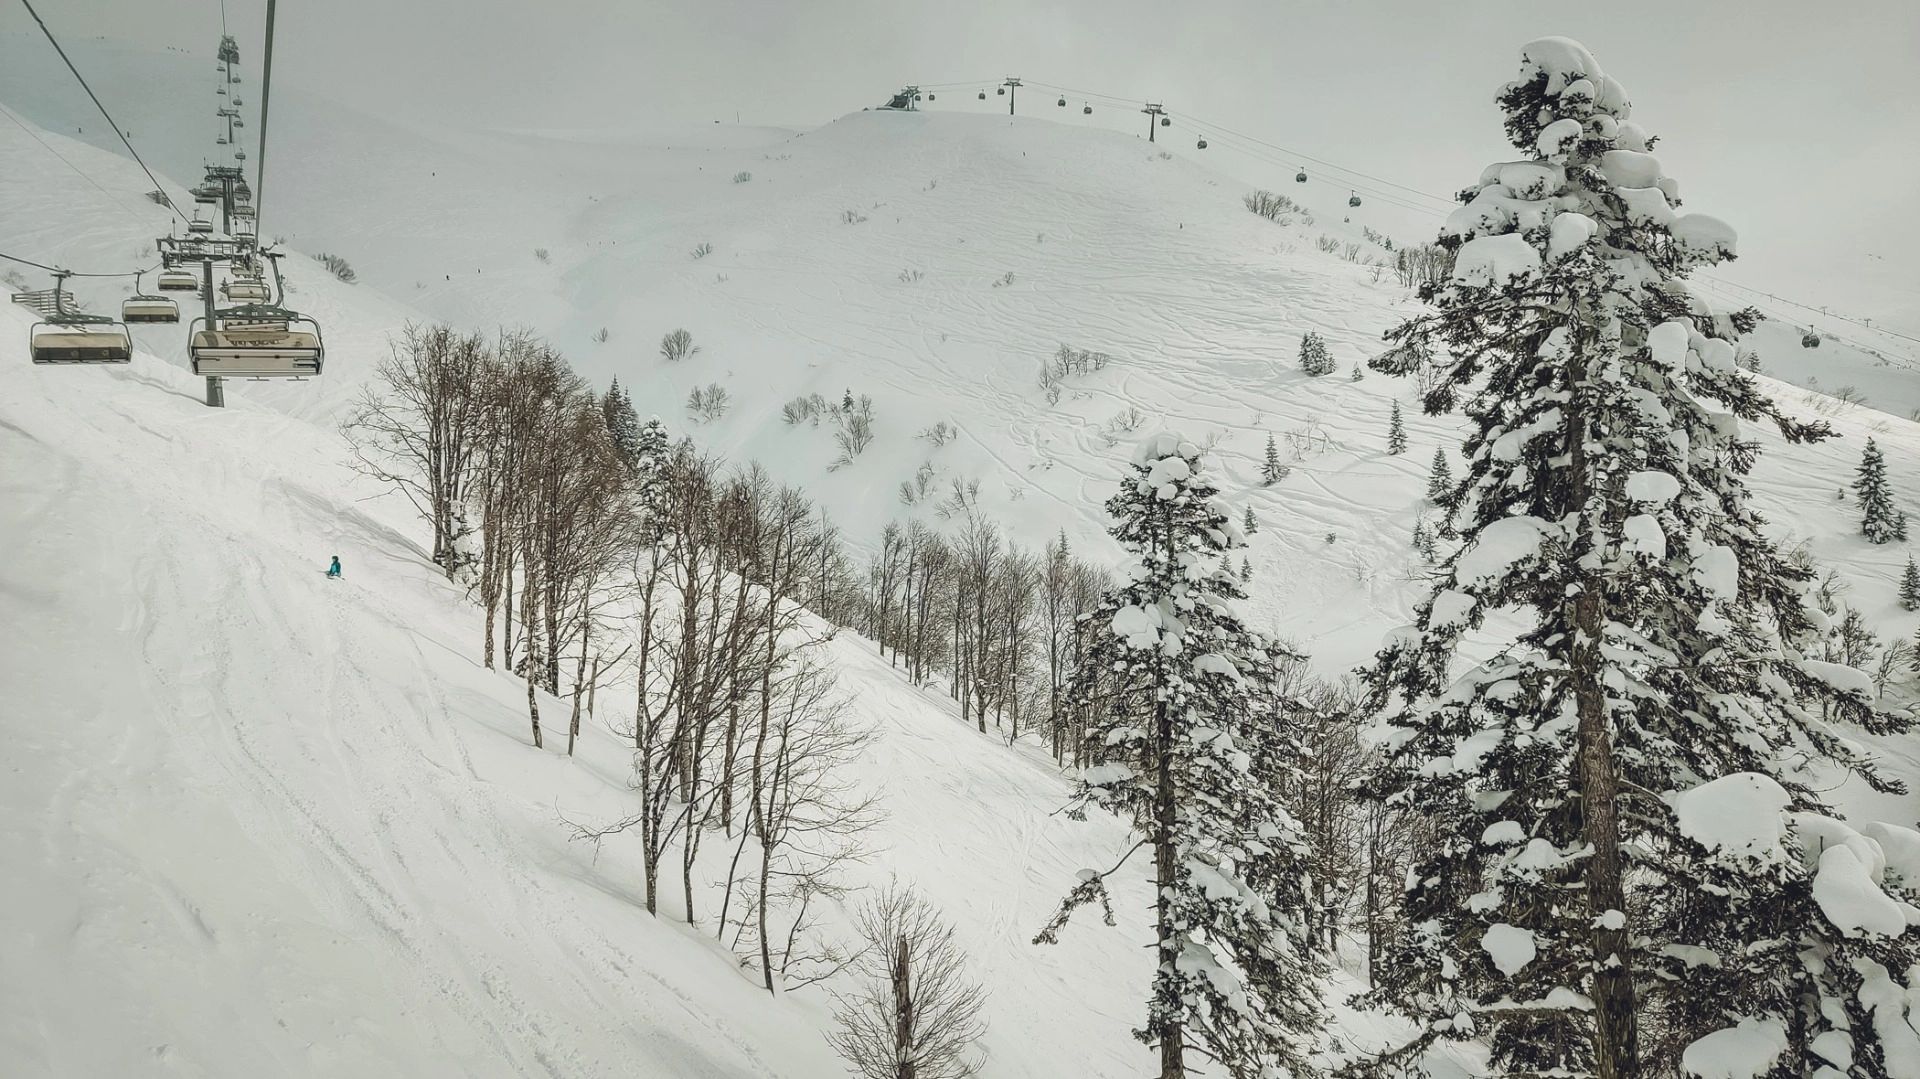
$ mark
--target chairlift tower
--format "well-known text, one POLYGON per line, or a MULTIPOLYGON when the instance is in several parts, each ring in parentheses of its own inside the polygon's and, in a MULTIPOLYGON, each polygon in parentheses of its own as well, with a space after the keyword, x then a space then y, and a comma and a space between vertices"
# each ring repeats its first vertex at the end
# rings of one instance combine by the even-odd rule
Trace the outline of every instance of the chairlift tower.
POLYGON ((1148 102, 1141 111, 1149 117, 1149 143, 1155 142, 1155 133, 1158 126, 1158 120, 1165 112, 1161 104, 1148 102))
POLYGON ((1014 116, 1017 90, 1023 83, 1019 77, 1008 76, 1002 85, 1007 91, 1009 98, 1009 115, 1014 116))

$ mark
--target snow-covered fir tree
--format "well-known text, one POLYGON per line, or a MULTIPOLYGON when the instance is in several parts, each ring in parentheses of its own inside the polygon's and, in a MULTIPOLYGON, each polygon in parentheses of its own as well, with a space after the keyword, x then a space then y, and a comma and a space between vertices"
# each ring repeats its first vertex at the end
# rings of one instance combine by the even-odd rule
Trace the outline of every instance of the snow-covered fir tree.
POLYGON ((1302 338, 1299 350, 1299 362, 1302 372, 1312 376, 1319 376, 1331 373, 1335 370, 1336 364, 1323 338, 1315 331, 1310 330, 1302 338))
POLYGON ((629 468, 637 467, 641 451, 640 445, 641 433, 640 422, 628 395, 615 377, 602 401, 602 413, 611 441, 629 468))
POLYGON ((1860 505, 1862 534, 1871 542, 1879 544, 1905 538, 1906 526, 1904 516, 1893 508, 1891 491, 1887 482, 1884 456, 1873 439, 1868 437, 1853 485, 1860 505))
POLYGON ((1920 610, 1920 568, 1909 555, 1902 575, 1899 587, 1899 600, 1902 608, 1908 611, 1920 610))
POLYGON ((1243 556, 1239 573, 1239 579, 1243 584, 1251 581, 1253 574, 1253 569, 1251 565, 1250 556, 1243 556))
POLYGON ((1432 461, 1427 488, 1427 500, 1436 506, 1445 506, 1450 502, 1454 482, 1448 458, 1444 447, 1436 447, 1432 461))
POLYGON ((1389 455, 1399 455, 1405 452, 1408 447, 1408 441, 1404 426, 1403 414, 1399 403, 1396 399, 1392 404, 1387 439, 1387 451, 1389 455))
POLYGON ((1274 436, 1268 433, 1261 470, 1262 486, 1271 486, 1285 478, 1290 470, 1280 461, 1274 436))
POLYGON ((1089 646, 1071 687, 1074 702, 1089 709, 1088 743, 1101 748, 1094 764, 1083 771, 1071 811, 1078 818, 1099 807, 1129 823, 1141 840, 1110 870, 1085 870, 1037 941, 1053 944, 1076 908, 1109 902, 1105 882, 1143 848, 1151 852, 1158 960, 1150 989, 1146 1022, 1134 1034, 1160 1052, 1160 1079, 1180 1079, 1211 1060, 1236 1076, 1309 1076, 1322 1022, 1317 988, 1320 965, 1307 937, 1308 853, 1299 825, 1283 807, 1271 778, 1285 771, 1283 730, 1274 711, 1254 704, 1273 646, 1246 630, 1233 602, 1244 597, 1227 560, 1246 540, 1204 473, 1201 448, 1172 434, 1144 439, 1117 494, 1107 502, 1115 537, 1133 560, 1124 578, 1083 621, 1089 646))
POLYGON ((1250 536, 1258 532, 1258 523, 1252 507, 1248 506, 1244 510, 1242 526, 1244 534, 1250 536))
POLYGON ((1364 380, 1364 366, 1357 362, 1353 367, 1350 374, 1350 381, 1357 382, 1364 380))
POLYGON ((1906 980, 1917 958, 1905 916, 1920 880, 1920 833, 1884 824, 1855 829, 1833 818, 1821 795, 1849 771, 1881 790, 1895 790, 1844 726, 1888 733, 1910 725, 1875 710, 1864 674, 1818 657, 1826 619, 1809 601, 1814 574, 1768 539, 1744 481, 1759 452, 1737 421, 1771 421, 1790 445, 1827 437, 1827 427, 1789 419, 1734 362, 1734 340, 1756 321, 1752 312, 1718 313, 1684 281, 1689 271, 1733 256, 1734 233, 1715 219, 1677 212, 1677 192, 1629 112, 1627 94, 1576 42, 1550 37, 1525 46, 1520 77, 1500 94, 1507 134, 1526 159, 1491 165, 1445 225, 1440 242, 1457 255, 1452 278, 1421 289, 1433 311, 1395 328, 1377 370, 1425 376, 1427 411, 1463 410, 1471 423, 1453 520, 1462 542, 1443 559, 1434 591, 1366 671, 1382 754, 1368 781, 1368 796, 1420 820, 1441 840, 1415 856, 1402 904, 1409 929, 1388 951, 1388 973, 1374 997, 1414 1016, 1417 1034, 1361 1070, 1391 1075, 1441 1040, 1484 1043, 1495 1074, 1767 1076, 1903 1073, 1920 1062, 1906 980), (1459 654, 1468 633, 1494 638, 1473 660, 1459 654))

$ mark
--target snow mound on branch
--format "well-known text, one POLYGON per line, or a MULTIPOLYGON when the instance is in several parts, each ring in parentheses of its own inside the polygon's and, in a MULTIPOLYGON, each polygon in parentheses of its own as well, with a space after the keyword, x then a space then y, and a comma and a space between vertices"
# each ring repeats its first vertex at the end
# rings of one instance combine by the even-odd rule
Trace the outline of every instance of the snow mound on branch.
POLYGON ((1159 644, 1161 633, 1166 624, 1165 618, 1159 608, 1128 605, 1118 609, 1112 617, 1111 628, 1131 649, 1151 650, 1159 644))
POLYGON ((1770 777, 1758 773, 1745 772, 1730 774, 1669 797, 1680 832, 1711 851, 1764 861, 1780 858, 1788 822, 1785 811, 1791 800, 1785 790, 1770 777))
POLYGON ((1518 232, 1491 236, 1479 236, 1459 248, 1452 280, 1461 284, 1494 286, 1506 284, 1512 277, 1527 278, 1538 272, 1542 264, 1539 254, 1518 232))
POLYGON ((1558 96, 1577 80, 1590 80, 1604 77, 1604 73, 1587 48, 1573 39, 1561 36, 1549 36, 1532 41, 1523 47, 1521 81, 1530 81, 1535 74, 1544 73, 1548 78, 1546 93, 1551 96, 1558 96))
POLYGON ((1691 213, 1680 216, 1669 229, 1674 239, 1697 257, 1711 259, 1733 258, 1737 253, 1737 232, 1732 226, 1719 219, 1705 214, 1691 213))
POLYGON ((1851 845, 1829 847, 1821 853, 1813 884, 1813 897, 1828 921, 1850 938, 1863 935, 1896 936, 1908 927, 1907 908, 1886 895, 1878 883, 1879 872, 1851 845))
POLYGON ((1779 1020, 1770 1019, 1744 1019, 1737 1026, 1717 1031, 1694 1041, 1683 1051, 1681 1063, 1686 1072, 1701 1079, 1753 1079, 1768 1072, 1788 1047, 1785 1027, 1779 1020))
POLYGON ((1455 565, 1454 575, 1456 582, 1464 584, 1501 576, 1522 560, 1538 556, 1541 544, 1551 526, 1546 522, 1533 516, 1521 515, 1499 520, 1485 527, 1473 547, 1460 555, 1455 565))
POLYGON ((1487 928, 1482 937, 1481 944, 1496 968, 1504 975, 1511 977, 1534 960, 1537 954, 1536 936, 1533 931, 1504 923, 1495 923, 1487 928))

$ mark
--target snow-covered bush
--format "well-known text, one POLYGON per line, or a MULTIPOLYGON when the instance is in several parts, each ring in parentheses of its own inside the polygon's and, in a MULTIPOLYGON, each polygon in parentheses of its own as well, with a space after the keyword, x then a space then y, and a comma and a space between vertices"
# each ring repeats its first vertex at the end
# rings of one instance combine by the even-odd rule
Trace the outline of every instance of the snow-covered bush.
POLYGON ((740 171, 733 174, 732 183, 739 184, 749 182, 752 178, 752 174, 747 171, 740 171))
POLYGON ((691 252, 691 257, 696 260, 701 259, 711 254, 713 250, 711 243, 705 242, 700 242, 691 252))

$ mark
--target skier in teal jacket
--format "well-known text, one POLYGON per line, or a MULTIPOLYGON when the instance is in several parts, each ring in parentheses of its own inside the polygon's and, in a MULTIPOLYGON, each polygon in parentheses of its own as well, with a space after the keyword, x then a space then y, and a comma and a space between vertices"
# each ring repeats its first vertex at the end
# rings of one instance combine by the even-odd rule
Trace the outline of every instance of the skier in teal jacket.
POLYGON ((330 578, 338 578, 342 576, 341 564, 338 555, 332 556, 330 565, 326 572, 326 576, 330 578))

